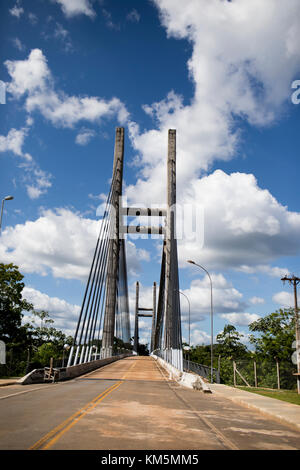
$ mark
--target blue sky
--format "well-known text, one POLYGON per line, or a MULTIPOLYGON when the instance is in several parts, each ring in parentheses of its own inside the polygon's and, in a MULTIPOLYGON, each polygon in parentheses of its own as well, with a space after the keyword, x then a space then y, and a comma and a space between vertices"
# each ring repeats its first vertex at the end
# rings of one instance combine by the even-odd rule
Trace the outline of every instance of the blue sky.
MULTIPOLYGON (((39 308, 47 309, 58 327, 73 334, 99 228, 96 211, 108 190, 111 175, 115 127, 125 127, 124 193, 131 204, 163 204, 165 200, 165 174, 167 129, 177 129, 178 204, 200 204, 204 214, 204 242, 182 240, 178 242, 181 290, 191 299, 192 344, 210 343, 209 285, 204 273, 186 263, 187 258, 206 266, 212 276, 214 288, 215 336, 229 322, 248 337, 248 323, 292 302, 290 287, 282 285, 280 278, 287 273, 299 275, 300 221, 298 186, 300 106, 291 102, 293 81, 300 79, 299 24, 300 6, 298 0, 290 0, 287 6, 278 0, 260 1, 186 0, 125 1, 119 0, 6 0, 0 5, 1 39, 0 79, 6 84, 6 104, 0 104, 0 171, 1 199, 12 193, 14 200, 5 202, 0 249, 1 262, 15 262, 25 276, 25 296, 39 308)), ((141 281, 142 303, 151 305, 151 284, 159 281, 161 241, 130 239, 127 246, 131 308, 133 313, 135 281, 141 281)), ((187 340, 187 302, 182 296, 183 337, 187 340)), ((141 322, 142 341, 150 342, 150 320, 141 322)))

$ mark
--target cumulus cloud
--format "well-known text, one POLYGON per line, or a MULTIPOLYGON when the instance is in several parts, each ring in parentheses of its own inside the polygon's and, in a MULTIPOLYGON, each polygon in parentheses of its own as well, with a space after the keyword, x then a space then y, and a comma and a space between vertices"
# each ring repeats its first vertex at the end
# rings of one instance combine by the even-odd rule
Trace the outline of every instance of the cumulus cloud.
MULTIPOLYGON (((205 345, 210 344, 211 340, 211 338, 209 334, 208 333, 197 328, 192 328, 191 331, 191 345, 205 345)), ((187 338, 184 342, 188 342, 187 338)))
POLYGON ((124 104, 118 98, 114 97, 110 100, 102 99, 98 97, 80 96, 70 96, 62 91, 56 91, 54 88, 54 81, 45 56, 40 49, 33 49, 30 53, 27 59, 14 61, 10 60, 5 62, 8 72, 11 77, 11 81, 6 88, 17 100, 25 96, 25 109, 30 113, 38 111, 48 120, 53 124, 58 126, 71 128, 80 121, 100 122, 101 118, 109 118, 116 117, 120 124, 125 124, 128 119, 129 115, 124 104))
MULTIPOLYGON (((74 335, 79 315, 80 309, 78 305, 71 304, 64 300, 56 297, 51 297, 46 294, 41 292, 38 290, 31 287, 24 287, 22 294, 23 298, 33 304, 35 310, 43 310, 48 312, 50 317, 54 320, 54 327, 60 329, 68 335, 74 335)), ((28 321, 31 318, 28 314, 24 316, 24 322, 28 321)))
POLYGON ((12 80, 8 85, 7 89, 14 97, 19 98, 25 94, 31 95, 38 92, 40 94, 44 92, 49 88, 52 77, 51 78, 51 73, 48 67, 46 58, 40 49, 33 49, 29 54, 28 59, 22 60, 9 60, 5 61, 8 72, 12 80))
POLYGON ((293 78, 300 69, 300 61, 295 38, 300 36, 300 26, 297 19, 300 14, 300 3, 296 0, 291 0, 288 8, 278 0, 263 2, 256 0, 250 2, 243 0, 233 2, 214 0, 186 0, 184 9, 180 0, 155 0, 163 24, 169 37, 189 40, 193 49, 188 64, 189 76, 194 85, 194 94, 189 103, 184 103, 183 97, 171 90, 164 99, 158 102, 144 105, 143 109, 153 120, 153 129, 142 131, 137 123, 130 122, 128 127, 131 143, 137 155, 135 162, 139 170, 139 180, 126 188, 126 195, 131 203, 162 204, 166 202, 166 161, 168 128, 177 129, 177 201, 188 204, 201 203, 204 209, 205 243, 203 249, 196 243, 179 243, 179 257, 182 268, 186 264, 185 260, 191 258, 204 263, 212 269, 234 268, 247 273, 263 272, 275 277, 286 269, 271 265, 278 257, 298 254, 300 249, 297 233, 300 227, 300 214, 288 211, 267 191, 259 187, 254 175, 238 173, 227 175, 221 171, 205 176, 215 161, 231 159, 237 154, 241 138, 237 117, 251 125, 260 126, 269 126, 276 121, 290 96, 290 86, 293 78))
POLYGON ((18 156, 23 157, 28 160, 32 159, 28 154, 24 154, 22 148, 26 137, 28 132, 28 128, 22 128, 19 130, 12 128, 6 136, 0 135, 0 152, 11 152, 18 156))
POLYGON ((247 326, 251 323, 255 321, 259 320, 260 316, 256 314, 244 313, 230 313, 228 314, 221 314, 220 317, 226 319, 226 321, 230 323, 231 324, 239 326, 247 326))
MULTIPOLYGON (((211 276, 213 287, 213 308, 215 313, 236 312, 243 312, 247 304, 244 302, 242 293, 235 289, 229 281, 221 274, 212 274, 211 276)), ((210 314, 211 301, 210 290, 210 282, 207 276, 202 279, 196 279, 191 282, 190 288, 181 291, 189 298, 191 313, 191 320, 195 322, 203 320, 204 316, 210 314)), ((188 321, 188 304, 185 299, 181 298, 181 303, 182 317, 184 321, 188 321)))
POLYGON ((274 198, 269 191, 259 188, 256 178, 250 174, 234 173, 230 175, 218 170, 208 176, 193 181, 189 187, 190 195, 185 196, 185 202, 193 203, 193 199, 200 201, 204 209, 204 247, 199 247, 196 243, 185 241, 179 241, 179 258, 182 267, 187 266, 186 260, 190 259, 208 266, 213 269, 232 267, 248 274, 259 272, 277 277, 289 271, 285 268, 272 267, 268 265, 281 256, 293 256, 300 252, 300 244, 298 235, 300 228, 300 213, 291 212, 274 198))
MULTIPOLYGON (((67 209, 61 209, 43 211, 39 218, 34 221, 27 221, 23 224, 18 224, 14 227, 7 227, 2 233, 0 244, 0 256, 3 261, 8 263, 13 262, 18 265, 24 273, 36 273, 44 276, 51 273, 54 277, 68 279, 79 279, 86 283, 100 228, 100 221, 85 218, 67 209)), ((129 275, 135 275, 141 268, 140 261, 149 261, 149 254, 144 250, 136 248, 135 244, 131 242, 126 245, 127 264, 129 275)))
POLYGON ((82 128, 76 137, 75 142, 78 144, 83 146, 88 144, 90 141, 95 135, 96 134, 94 130, 90 129, 86 129, 84 128, 83 130, 82 128))
POLYGON ((250 303, 254 304, 255 305, 260 304, 264 304, 265 302, 266 301, 262 298, 254 296, 255 297, 253 297, 249 299, 250 303))
POLYGON ((92 7, 91 2, 88 0, 52 0, 52 2, 56 2, 57 3, 61 6, 62 10, 66 17, 68 17, 68 18, 80 15, 85 15, 91 18, 95 17, 96 13, 92 7))
POLYGON ((280 307, 285 308, 295 307, 294 306, 294 298, 292 293, 286 291, 282 291, 273 295, 272 300, 276 303, 280 305, 280 307))

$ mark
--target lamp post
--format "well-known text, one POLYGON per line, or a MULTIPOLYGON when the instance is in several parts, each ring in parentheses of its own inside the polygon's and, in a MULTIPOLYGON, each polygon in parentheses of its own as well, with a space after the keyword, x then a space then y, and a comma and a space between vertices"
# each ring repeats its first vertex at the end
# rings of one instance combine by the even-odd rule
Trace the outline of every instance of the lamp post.
POLYGON ((1 235, 2 220, 3 214, 4 202, 10 200, 14 199, 14 197, 12 196, 6 196, 2 201, 1 211, 0 222, 0 233, 1 235))
POLYGON ((211 277, 208 271, 202 266, 198 264, 191 260, 186 261, 191 264, 195 265, 199 267, 203 270, 205 271, 205 272, 208 276, 210 281, 211 299, 211 307, 210 311, 211 321, 211 383, 213 383, 213 301, 212 282, 211 277))
POLYGON ((188 368, 189 370, 189 365, 190 349, 190 302, 188 298, 183 292, 179 291, 177 291, 181 294, 187 299, 189 307, 189 343, 188 341, 189 346, 188 361, 188 368))

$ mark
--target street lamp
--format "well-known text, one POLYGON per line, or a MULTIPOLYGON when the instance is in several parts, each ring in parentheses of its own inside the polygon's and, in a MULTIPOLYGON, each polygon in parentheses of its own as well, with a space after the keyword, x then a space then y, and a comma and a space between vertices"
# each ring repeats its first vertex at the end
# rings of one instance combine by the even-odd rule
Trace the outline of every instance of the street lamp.
POLYGON ((191 260, 186 261, 191 264, 195 265, 199 267, 203 270, 205 271, 205 272, 208 276, 210 281, 211 295, 211 383, 213 383, 213 299, 212 286, 212 282, 211 277, 207 270, 202 266, 198 264, 191 260))
POLYGON ((1 233, 2 220, 3 214, 4 202, 10 200, 14 199, 14 197, 12 196, 6 196, 2 201, 1 211, 0 222, 0 235, 1 233))

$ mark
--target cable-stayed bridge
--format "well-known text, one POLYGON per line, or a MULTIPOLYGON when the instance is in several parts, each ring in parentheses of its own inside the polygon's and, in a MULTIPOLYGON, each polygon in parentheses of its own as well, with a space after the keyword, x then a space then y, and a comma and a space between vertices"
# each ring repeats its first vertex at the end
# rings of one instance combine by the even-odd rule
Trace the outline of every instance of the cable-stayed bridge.
MULTIPOLYGON (((163 238, 162 259, 157 308, 153 306, 151 341, 151 351, 159 351, 168 362, 180 370, 183 370, 178 268, 177 245, 175 233, 176 181, 176 130, 168 130, 167 181, 166 208, 150 208, 122 207, 122 189, 124 158, 124 128, 116 128, 112 181, 103 216, 100 230, 91 266, 73 343, 68 360, 68 366, 86 363, 94 360, 112 357, 117 346, 122 346, 125 350, 130 344, 130 322, 126 257, 126 234, 160 234, 163 238), (124 218, 132 217, 136 218, 145 216, 163 218, 165 226, 136 226, 124 224, 124 218)), ((136 318, 134 334, 134 351, 137 351, 138 334, 137 317, 143 315, 136 311, 136 318)))
MULTIPOLYGON (((116 128, 116 134, 112 180, 94 253, 67 367, 52 370, 53 376, 58 372, 57 380, 46 380, 45 371, 51 379, 50 370, 36 369, 14 384, 0 383, 0 450, 106 450, 104 459, 115 458, 113 450, 166 450, 169 456, 175 449, 192 451, 190 463, 200 463, 199 450, 276 449, 299 449, 300 435, 300 413, 299 406, 281 402, 279 407, 276 400, 217 383, 210 384, 213 394, 202 393, 207 385, 202 381, 202 392, 192 387, 200 381, 199 375, 183 372, 177 249, 175 232, 176 182, 176 131, 169 129, 168 138, 166 208, 136 208, 124 206, 122 202, 122 188, 124 149, 124 128, 116 128), (154 282, 152 305, 140 304, 140 283, 136 283, 134 338, 133 351, 121 355, 130 344, 131 334, 128 294, 126 256, 126 237, 127 233, 158 234, 162 236, 162 258, 158 292, 154 282), (138 356, 139 317, 152 317, 151 346, 152 357, 138 356), (161 217, 165 221, 163 226, 133 226, 123 222, 126 217, 161 217)), ((97 452, 97 463, 108 464, 97 452)))

